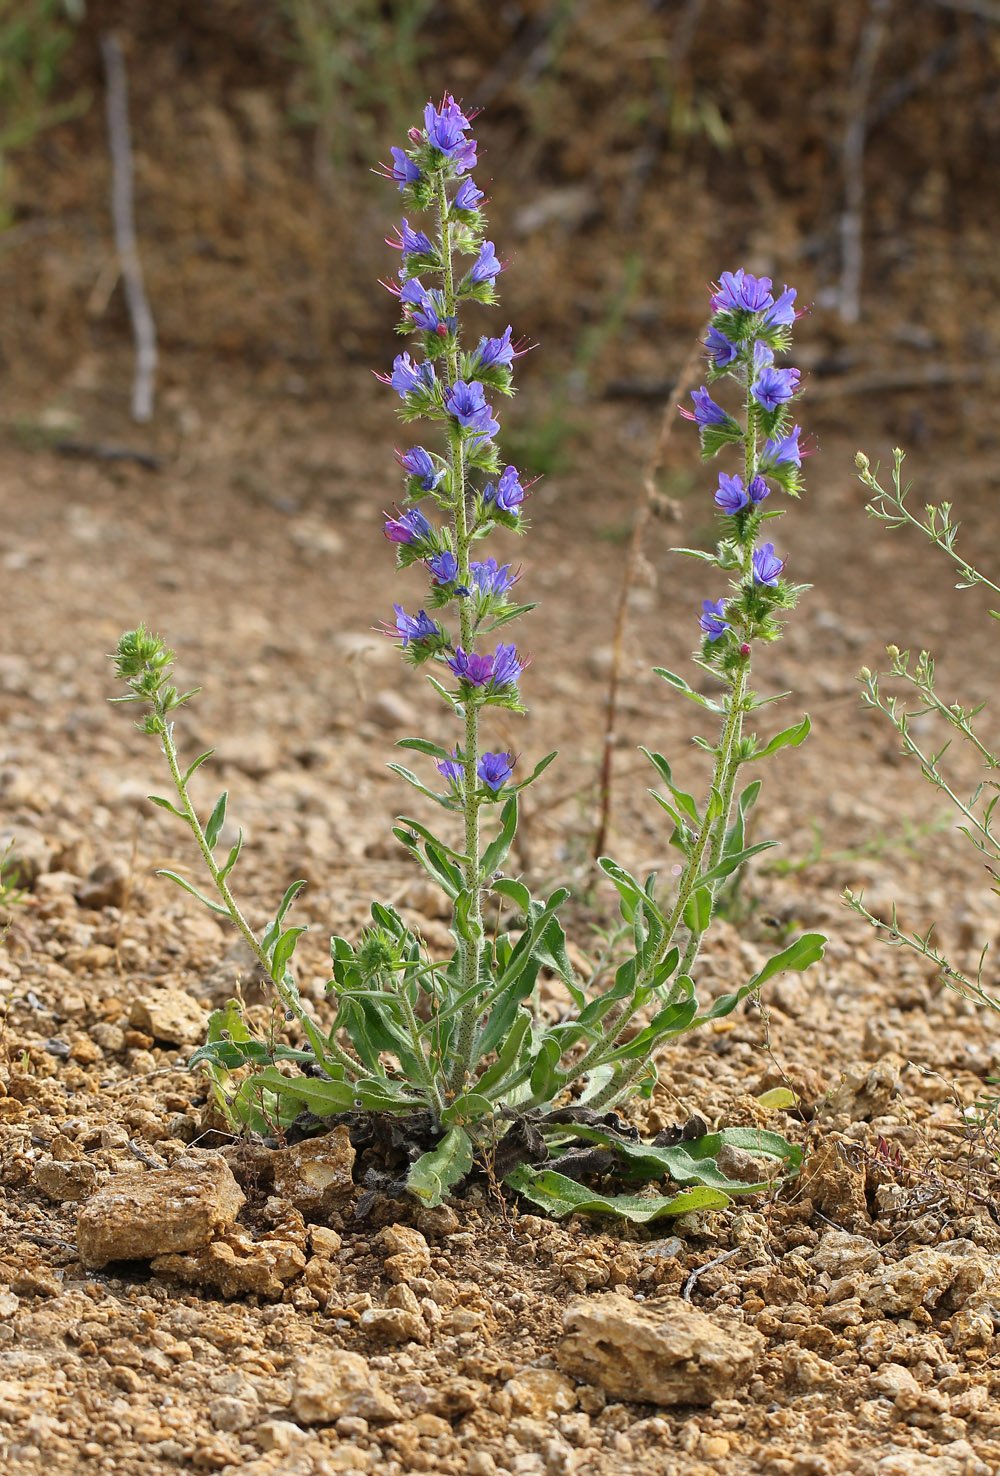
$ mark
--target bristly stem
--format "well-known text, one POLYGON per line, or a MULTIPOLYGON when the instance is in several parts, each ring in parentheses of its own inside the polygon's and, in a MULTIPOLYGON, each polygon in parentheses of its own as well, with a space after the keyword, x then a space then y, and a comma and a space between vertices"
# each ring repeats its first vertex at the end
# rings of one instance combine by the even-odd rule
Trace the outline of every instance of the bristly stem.
MULTIPOLYGON (((474 988, 479 982, 483 938, 478 779, 479 745, 479 707, 471 691, 464 702, 465 740, 463 754, 462 802, 464 814, 464 881, 470 896, 467 936, 460 936, 463 992, 474 988)), ((452 477, 452 523, 460 587, 471 588, 469 505, 462 431, 458 426, 451 426, 448 435, 448 454, 452 477)), ((449 318, 457 317, 449 208, 443 173, 438 175, 436 186, 445 314, 449 318)), ((473 999, 459 1019, 455 1065, 450 1089, 458 1093, 470 1069, 475 1030, 480 1010, 480 1001, 473 999)), ((467 596, 458 600, 462 648, 468 653, 473 651, 476 634, 472 599, 467 596)), ((448 377, 452 385, 459 377, 458 325, 447 346, 448 377)))

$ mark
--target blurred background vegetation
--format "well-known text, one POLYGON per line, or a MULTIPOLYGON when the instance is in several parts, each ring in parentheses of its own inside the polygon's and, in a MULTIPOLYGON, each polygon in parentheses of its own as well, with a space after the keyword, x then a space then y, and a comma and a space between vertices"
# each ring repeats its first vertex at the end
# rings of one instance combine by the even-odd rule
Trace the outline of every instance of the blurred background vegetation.
POLYGON ((92 371, 93 355, 128 345, 128 324, 114 266, 99 36, 118 34, 128 66, 139 244, 168 378, 186 354, 208 354, 266 374, 283 367, 335 379, 350 363, 383 361, 392 333, 372 279, 392 267, 382 242, 392 201, 368 172, 444 87, 485 112, 478 178, 490 189, 492 235, 514 265, 503 294, 512 323, 546 344, 544 373, 552 382, 555 424, 568 403, 593 394, 652 399, 661 394, 700 324, 706 280, 738 263, 797 283, 816 314, 814 374, 883 371, 965 385, 995 378, 1000 354, 1000 266, 996 249, 1000 123, 1000 2, 978 0, 610 0, 157 0, 156 5, 89 0, 0 0, 0 368, 11 395, 32 395, 92 371), (852 234, 861 248, 853 324, 849 256, 852 234))

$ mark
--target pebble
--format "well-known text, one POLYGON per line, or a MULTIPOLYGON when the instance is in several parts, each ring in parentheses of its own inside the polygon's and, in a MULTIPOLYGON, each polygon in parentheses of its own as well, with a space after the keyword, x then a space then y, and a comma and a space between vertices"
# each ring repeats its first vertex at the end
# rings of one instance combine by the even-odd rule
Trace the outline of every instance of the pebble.
POLYGON ((166 1252, 185 1252, 208 1244, 218 1229, 233 1222, 246 1199, 221 1156, 207 1152, 179 1159, 170 1170, 117 1175, 85 1202, 78 1217, 77 1236, 81 1263, 89 1269, 99 1269, 113 1260, 148 1260, 166 1252))
POLYGON ((297 1419, 306 1425, 331 1424, 344 1416, 355 1416, 374 1424, 390 1422, 402 1418, 402 1412, 395 1400, 382 1390, 378 1377, 362 1355, 342 1349, 315 1347, 298 1359, 293 1370, 292 1408, 297 1419))

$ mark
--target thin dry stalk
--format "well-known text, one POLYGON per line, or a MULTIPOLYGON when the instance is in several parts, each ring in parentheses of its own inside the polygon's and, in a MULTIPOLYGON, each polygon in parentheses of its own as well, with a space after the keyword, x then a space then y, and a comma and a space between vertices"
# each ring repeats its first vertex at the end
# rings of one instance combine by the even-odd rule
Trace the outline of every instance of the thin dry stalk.
POLYGON ((848 325, 857 323, 860 316, 860 299, 863 262, 863 233, 865 192, 864 159, 869 123, 869 101, 874 73, 885 36, 891 0, 870 0, 868 15, 860 37, 847 100, 847 120, 842 143, 841 158, 844 186, 844 205, 840 225, 841 247, 841 278, 839 296, 839 310, 841 321, 848 325))
POLYGON ((705 325, 668 394, 654 448, 643 475, 642 494, 632 529, 616 614, 600 773, 599 812, 593 851, 594 861, 604 853, 611 821, 613 773, 613 756, 616 739, 616 724, 628 612, 628 600, 640 565, 644 535, 657 498, 657 476, 663 465, 676 417, 675 399, 681 398, 696 385, 701 372, 703 353, 702 339, 707 330, 705 325))

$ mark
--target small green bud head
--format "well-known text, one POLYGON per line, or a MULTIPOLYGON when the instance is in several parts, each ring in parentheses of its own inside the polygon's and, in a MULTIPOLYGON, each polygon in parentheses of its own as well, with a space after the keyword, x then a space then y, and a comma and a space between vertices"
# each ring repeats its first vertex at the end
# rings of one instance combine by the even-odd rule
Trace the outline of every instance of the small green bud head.
POLYGON ((161 639, 141 625, 135 629, 123 633, 111 658, 116 663, 116 673, 120 679, 131 684, 146 677, 150 674, 164 671, 173 662, 174 654, 161 639))
POLYGON ((891 660, 895 661, 900 657, 900 649, 895 644, 891 644, 886 647, 887 654, 891 660))
POLYGON ((857 469, 861 472, 865 472, 869 470, 870 466, 870 462, 868 457, 863 451, 859 450, 856 454, 855 462, 857 469))
POLYGON ((356 952, 356 961, 366 981, 377 979, 394 970, 402 960, 397 940, 380 928, 365 930, 360 940, 356 952))

